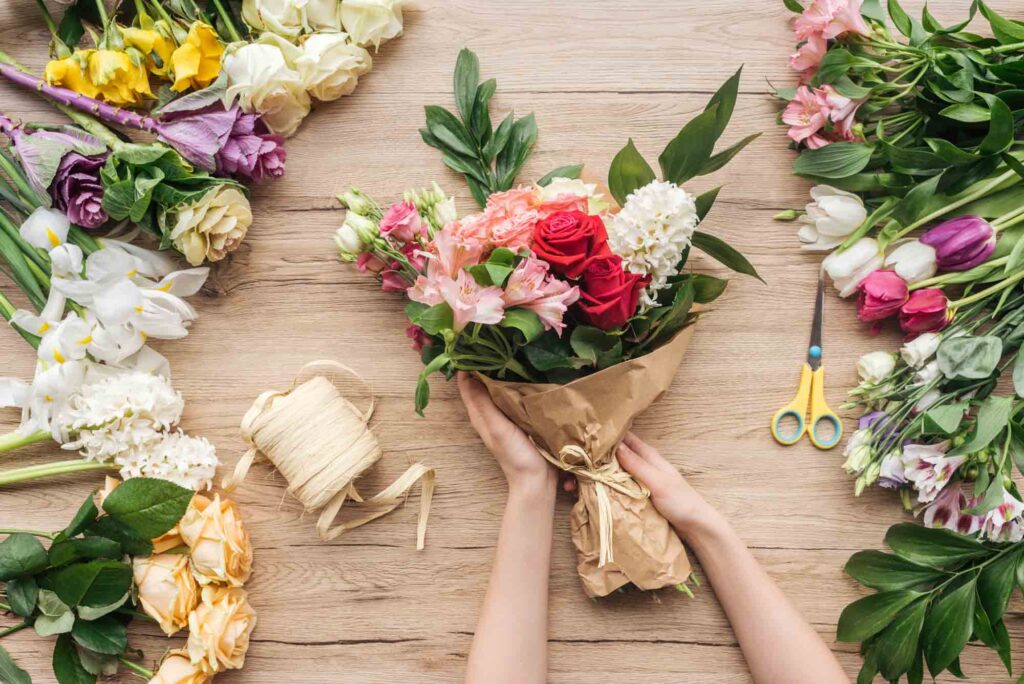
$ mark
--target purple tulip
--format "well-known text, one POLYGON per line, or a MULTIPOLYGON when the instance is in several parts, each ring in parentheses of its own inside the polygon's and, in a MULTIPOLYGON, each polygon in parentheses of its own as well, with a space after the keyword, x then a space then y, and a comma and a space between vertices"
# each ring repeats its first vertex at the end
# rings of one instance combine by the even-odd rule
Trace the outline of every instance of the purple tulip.
POLYGON ((233 108, 239 113, 229 137, 217 155, 217 168, 219 173, 252 180, 257 183, 266 178, 278 178, 284 174, 286 155, 283 136, 270 133, 260 117, 252 114, 241 113, 237 107, 233 108))
POLYGON ((106 160, 107 155, 85 156, 73 151, 64 155, 49 189, 55 207, 66 214, 72 223, 86 229, 95 229, 107 222, 108 216, 102 206, 104 190, 100 175, 100 171, 106 160))
POLYGON ((921 237, 920 241, 935 248, 938 267, 945 271, 964 271, 975 267, 987 260, 996 247, 996 233, 988 222, 978 216, 964 216, 945 221, 928 231, 921 237))

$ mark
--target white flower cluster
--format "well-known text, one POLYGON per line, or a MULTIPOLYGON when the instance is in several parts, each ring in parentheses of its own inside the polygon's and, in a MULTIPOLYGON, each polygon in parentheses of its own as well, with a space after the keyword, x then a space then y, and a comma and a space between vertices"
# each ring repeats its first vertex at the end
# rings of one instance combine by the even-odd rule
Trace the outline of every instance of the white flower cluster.
POLYGON ((144 477, 168 480, 183 487, 196 491, 210 489, 219 462, 214 445, 204 438, 190 436, 180 431, 163 433, 161 439, 152 444, 146 450, 135 450, 124 452, 115 461, 120 468, 122 478, 144 477))
POLYGON ((671 182, 655 181, 630 194, 621 210, 607 224, 609 247, 622 258, 627 271, 651 276, 651 283, 643 294, 642 308, 647 309, 655 305, 657 292, 666 287, 668 278, 676 273, 683 252, 691 243, 692 236, 699 222, 694 196, 671 182))
POLYGON ((237 100, 245 111, 260 114, 273 132, 286 136, 293 135, 310 110, 312 101, 331 101, 353 92, 360 77, 372 69, 372 59, 366 47, 379 45, 400 35, 403 29, 402 0, 243 0, 243 17, 247 24, 261 34, 257 40, 229 50, 222 60, 228 86, 224 96, 225 105, 237 100))

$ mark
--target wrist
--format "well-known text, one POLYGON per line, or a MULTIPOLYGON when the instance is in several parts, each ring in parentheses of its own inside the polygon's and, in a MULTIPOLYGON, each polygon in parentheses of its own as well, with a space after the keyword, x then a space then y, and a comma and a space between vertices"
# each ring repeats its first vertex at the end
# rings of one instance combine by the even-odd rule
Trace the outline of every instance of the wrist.
POLYGON ((522 501, 534 505, 550 501, 553 505, 557 492, 557 475, 553 469, 549 468, 542 472, 526 474, 520 474, 508 480, 509 488, 509 500, 522 501))
POLYGON ((732 529, 727 520, 713 507, 708 506, 698 514, 690 517, 685 521, 672 521, 673 526, 681 539, 691 546, 696 547, 711 545, 733 534, 732 529))

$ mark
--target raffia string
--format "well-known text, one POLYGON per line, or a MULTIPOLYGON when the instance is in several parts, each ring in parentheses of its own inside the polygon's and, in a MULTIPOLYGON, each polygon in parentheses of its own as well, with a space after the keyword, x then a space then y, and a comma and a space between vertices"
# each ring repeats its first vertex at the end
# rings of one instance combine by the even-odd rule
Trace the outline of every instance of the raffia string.
POLYGON ((323 541, 333 540, 344 533, 390 513, 403 503, 407 494, 417 481, 422 481, 419 519, 417 529, 417 549, 423 549, 435 481, 435 470, 420 463, 413 465, 398 479, 375 496, 364 499, 357 490, 356 480, 382 457, 382 450, 368 424, 376 407, 372 389, 355 371, 334 361, 318 361, 305 366, 288 392, 268 391, 260 395, 243 418, 240 431, 250 447, 223 485, 225 490, 233 489, 243 480, 257 457, 265 456, 286 479, 289 492, 310 512, 321 511, 315 528, 323 541), (353 377, 368 390, 369 406, 362 412, 340 392, 338 383, 340 373, 353 377), (361 510, 359 514, 331 527, 347 502, 361 510))
POLYGON ((611 503, 608 492, 608 488, 634 499, 643 499, 650 495, 649 490, 625 472, 614 458, 604 465, 596 466, 588 452, 578 445, 570 444, 562 447, 557 458, 534 442, 542 456, 556 467, 577 477, 587 479, 594 482, 599 518, 599 568, 614 560, 612 541, 613 532, 611 503))

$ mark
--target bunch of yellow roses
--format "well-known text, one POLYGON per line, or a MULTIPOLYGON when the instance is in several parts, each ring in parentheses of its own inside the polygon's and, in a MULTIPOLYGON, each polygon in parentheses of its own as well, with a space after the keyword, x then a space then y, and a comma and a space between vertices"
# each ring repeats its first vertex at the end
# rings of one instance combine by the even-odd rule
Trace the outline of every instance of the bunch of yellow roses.
POLYGON ((203 21, 194 21, 188 29, 162 21, 150 22, 149 28, 113 26, 96 48, 76 48, 71 54, 49 61, 44 75, 49 84, 65 87, 86 96, 122 106, 136 106, 146 99, 154 98, 150 77, 168 82, 172 91, 179 93, 208 87, 220 74, 224 46, 215 30, 203 21))

